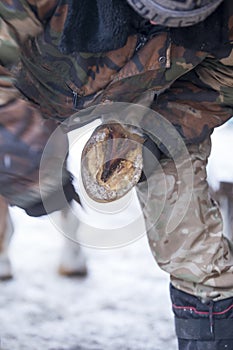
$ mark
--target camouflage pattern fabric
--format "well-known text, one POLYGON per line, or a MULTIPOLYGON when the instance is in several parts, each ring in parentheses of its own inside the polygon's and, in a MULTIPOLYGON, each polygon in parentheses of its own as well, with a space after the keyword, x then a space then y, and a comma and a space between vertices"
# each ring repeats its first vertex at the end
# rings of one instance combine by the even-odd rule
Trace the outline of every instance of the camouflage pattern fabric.
POLYGON ((10 29, 4 21, 0 17, 0 106, 11 100, 16 98, 19 94, 19 93, 12 84, 13 78, 7 68, 10 69, 12 65, 16 64, 19 58, 19 51, 17 45, 15 41, 10 33, 10 29))
MULTIPOLYGON (((140 102, 142 94, 149 91, 159 93, 159 97, 152 107, 163 115, 175 125, 186 140, 192 142, 203 140, 211 128, 220 125, 232 116, 232 74, 233 56, 232 52, 222 50, 217 59, 206 52, 195 51, 177 46, 172 43, 169 35, 169 31, 159 32, 151 38, 143 38, 139 35, 130 36, 124 48, 109 52, 96 54, 84 53, 76 53, 70 56, 63 55, 57 48, 61 37, 68 8, 66 1, 22 0, 2 0, 0 6, 0 16, 9 23, 20 45, 22 66, 17 79, 16 85, 24 96, 40 106, 40 110, 44 117, 55 118, 59 121, 69 116, 76 111, 98 103, 105 103, 109 101, 140 102), (187 83, 186 73, 193 71, 191 82, 187 83)), ((229 41, 233 40, 232 24, 233 20, 233 3, 229 0, 225 0, 230 15, 229 24, 229 41)))
MULTIPOLYGON (((0 64, 0 74, 2 74, 0 102, 4 104, 4 108, 1 108, 0 127, 0 172, 1 194, 8 200, 11 205, 17 205, 24 208, 38 202, 41 197, 39 192, 45 188, 48 194, 57 188, 60 179, 57 179, 58 170, 56 164, 60 158, 65 159, 67 150, 67 135, 61 132, 56 144, 49 144, 53 149, 51 158, 49 161, 51 166, 48 170, 43 172, 43 176, 44 180, 40 182, 43 186, 39 188, 39 173, 40 162, 46 143, 53 132, 57 127, 57 122, 53 120, 47 120, 42 117, 40 111, 31 104, 17 97, 21 97, 20 93, 14 86, 11 72, 14 71, 19 59, 19 48, 15 40, 10 34, 10 27, 0 19, 0 64)), ((65 176, 70 176, 66 172, 65 176)))
MULTIPOLYGON (((167 234, 165 225, 177 200, 177 179, 175 167, 183 165, 187 160, 181 158, 176 165, 170 158, 164 158, 161 162, 161 166, 150 179, 151 186, 150 203, 146 205, 146 188, 144 183, 137 185, 147 224, 149 240, 152 250, 160 266, 171 274, 172 282, 176 287, 200 296, 210 296, 217 299, 232 296, 232 252, 230 243, 222 235, 222 222, 218 209, 208 197, 205 169, 209 148, 208 138, 213 128, 223 123, 233 115, 233 50, 221 50, 216 57, 207 52, 189 49, 173 44, 168 30, 160 31, 150 37, 146 37, 141 34, 129 36, 126 45, 120 49, 109 52, 95 54, 78 52, 68 56, 61 53, 58 48, 67 15, 68 5, 66 0, 0 0, 0 18, 9 25, 20 50, 20 61, 17 76, 12 75, 5 67, 0 66, 0 121, 8 131, 18 132, 16 127, 21 123, 19 138, 23 137, 29 148, 35 144, 40 146, 36 149, 41 154, 48 137, 55 127, 55 122, 51 129, 43 125, 43 117, 60 122, 76 112, 99 103, 106 104, 112 101, 144 104, 145 94, 151 97, 146 105, 158 112, 174 125, 188 146, 194 170, 194 185, 191 195, 191 200, 183 219, 176 228, 167 234), (160 182, 169 190, 164 192, 160 182), (161 213, 161 203, 165 204, 161 213), (47 134, 42 137, 43 129, 47 134), (154 223, 158 215, 159 220, 154 223)), ((229 41, 233 41, 233 0, 225 0, 229 15, 229 41)), ((155 134, 157 122, 149 117, 144 117, 141 126, 155 134)), ((186 202, 191 190, 184 178, 191 174, 183 173, 184 184, 181 196, 186 202)), ((79 125, 88 124, 88 116, 84 116, 79 125)), ((27 200, 25 189, 18 198, 27 200)), ((26 172, 27 183, 30 184, 30 173, 26 172)), ((179 207, 173 217, 185 208, 179 207)), ((10 197, 18 190, 14 187, 10 197)), ((168 132, 167 145, 170 137, 168 132)))
POLYGON ((0 65, 5 66, 11 65, 16 63, 19 57, 18 48, 15 41, 11 35, 10 34, 9 29, 5 22, 0 19, 0 65))
POLYGON ((222 218, 217 204, 209 196, 206 169, 207 159, 210 152, 210 138, 201 143, 187 147, 191 158, 178 158, 175 163, 170 159, 166 158, 161 161, 161 167, 156 170, 149 180, 149 192, 146 183, 137 184, 137 192, 143 209, 147 230, 148 238, 151 250, 157 262, 161 268, 170 274, 172 284, 177 288, 204 299, 211 298, 215 300, 232 297, 233 293, 233 244, 223 234, 222 218), (179 179, 176 170, 183 166, 191 160, 191 168, 189 164, 179 179), (182 203, 190 202, 187 207, 174 206, 179 196, 182 203), (177 185, 178 181, 182 181, 182 192, 178 193, 177 185), (193 186, 191 189, 189 179, 193 172, 193 186), (174 219, 181 215, 182 220, 174 223, 174 219))

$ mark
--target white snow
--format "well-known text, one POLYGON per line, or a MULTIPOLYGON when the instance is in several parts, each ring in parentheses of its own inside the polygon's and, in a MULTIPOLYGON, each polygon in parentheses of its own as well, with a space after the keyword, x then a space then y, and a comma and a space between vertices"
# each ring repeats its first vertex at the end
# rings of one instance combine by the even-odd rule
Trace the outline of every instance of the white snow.
POLYGON ((220 181, 233 182, 233 161, 232 163, 233 155, 233 119, 230 119, 228 122, 219 127, 215 129, 212 135, 212 148, 211 155, 209 159, 207 170, 208 170, 208 179, 210 184, 214 190, 218 190, 220 181))
MULTIPOLYGON (((84 349, 119 350, 124 349, 137 350, 141 349, 160 350, 164 349, 175 350, 176 346, 170 302, 168 292, 168 276, 160 270, 155 263, 149 250, 145 236, 129 246, 116 249, 105 250, 85 248, 88 261, 89 274, 87 278, 68 278, 59 276, 56 270, 63 238, 47 218, 31 219, 18 209, 11 210, 17 228, 11 248, 11 255, 14 268, 14 280, 7 282, 1 283, 0 314, 0 329, 2 349, 7 350, 72 350, 84 349)), ((85 224, 81 229, 85 231, 85 224)))

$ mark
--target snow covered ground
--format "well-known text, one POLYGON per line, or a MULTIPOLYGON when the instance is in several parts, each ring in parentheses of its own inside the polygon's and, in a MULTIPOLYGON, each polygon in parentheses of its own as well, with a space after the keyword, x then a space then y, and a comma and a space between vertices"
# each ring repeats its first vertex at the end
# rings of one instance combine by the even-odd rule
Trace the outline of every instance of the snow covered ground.
POLYGON ((11 255, 14 268, 14 280, 1 283, 0 318, 1 350, 10 350, 140 350, 176 350, 176 345, 168 289, 168 277, 156 265, 149 250, 145 237, 125 247, 109 250, 105 250, 86 248, 85 252, 88 258, 89 275, 85 278, 68 278, 59 276, 56 270, 63 239, 62 235, 55 230, 54 226, 46 219, 29 219, 18 208, 11 211, 17 228, 11 248, 11 255))
MULTIPOLYGON (((145 236, 142 218, 137 214, 132 226, 126 227, 127 220, 132 221, 133 204, 137 213, 138 207, 129 201, 123 214, 111 215, 115 211, 110 208, 108 214, 100 211, 86 218, 79 229, 80 241, 88 247, 84 248, 88 261, 89 275, 85 278, 69 278, 58 276, 57 269, 60 252, 64 237, 56 228, 55 222, 49 218, 32 219, 26 216, 23 211, 16 208, 11 209, 16 229, 10 250, 14 271, 14 279, 0 284, 1 295, 0 300, 0 326, 1 350, 164 350, 177 350, 171 307, 168 291, 169 280, 167 275, 158 268, 149 250, 145 236), (111 238, 109 249, 99 249, 101 245, 106 248, 106 240, 108 236, 108 229, 112 225, 116 228, 115 241, 111 238), (99 247, 93 249, 93 237, 99 232, 103 239, 99 247), (91 237, 88 242, 86 236, 91 237)), ((225 167, 225 161, 232 149, 229 145, 224 150, 218 146, 226 143, 226 137, 233 133, 230 125, 224 132, 219 131, 214 140, 215 152, 210 162, 210 181, 216 184, 225 167), (222 164, 218 166, 219 153, 222 164)))

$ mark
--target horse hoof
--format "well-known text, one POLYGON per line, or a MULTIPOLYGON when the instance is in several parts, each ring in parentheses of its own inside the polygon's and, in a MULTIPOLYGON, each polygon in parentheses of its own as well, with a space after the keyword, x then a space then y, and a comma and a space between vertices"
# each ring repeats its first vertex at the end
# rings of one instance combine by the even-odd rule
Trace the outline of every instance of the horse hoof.
POLYGON ((13 277, 11 264, 9 258, 7 257, 0 257, 0 281, 3 281, 11 279, 13 277))
POLYGON ((88 272, 87 267, 85 266, 81 268, 75 269, 70 269, 63 266, 60 266, 58 270, 58 272, 61 276, 72 277, 86 277, 88 272))
POLYGON ((85 256, 81 250, 75 251, 76 250, 72 251, 72 250, 66 254, 63 255, 58 269, 58 273, 63 276, 72 277, 84 277, 87 275, 88 271, 85 256))

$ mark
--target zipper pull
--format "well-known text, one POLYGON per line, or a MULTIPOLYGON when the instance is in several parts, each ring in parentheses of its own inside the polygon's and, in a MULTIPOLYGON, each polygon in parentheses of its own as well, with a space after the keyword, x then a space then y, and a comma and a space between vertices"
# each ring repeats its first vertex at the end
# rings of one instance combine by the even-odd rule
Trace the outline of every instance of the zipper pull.
POLYGON ((78 100, 78 96, 77 92, 73 91, 72 90, 73 96, 73 105, 76 110, 77 108, 78 100))
POLYGON ((139 52, 137 51, 142 48, 146 43, 148 39, 145 35, 141 34, 140 34, 138 38, 137 44, 136 45, 135 52, 139 52))

